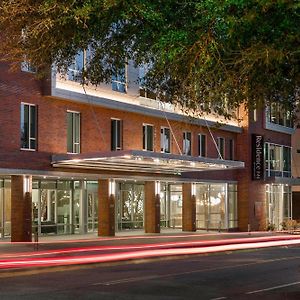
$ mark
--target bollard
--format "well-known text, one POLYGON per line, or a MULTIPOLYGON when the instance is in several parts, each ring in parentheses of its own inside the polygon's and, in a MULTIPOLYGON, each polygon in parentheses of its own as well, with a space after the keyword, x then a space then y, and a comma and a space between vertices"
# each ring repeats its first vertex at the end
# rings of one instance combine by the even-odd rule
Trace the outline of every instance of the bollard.
POLYGON ((249 223, 248 225, 248 233, 250 236, 251 232, 251 227, 249 223))

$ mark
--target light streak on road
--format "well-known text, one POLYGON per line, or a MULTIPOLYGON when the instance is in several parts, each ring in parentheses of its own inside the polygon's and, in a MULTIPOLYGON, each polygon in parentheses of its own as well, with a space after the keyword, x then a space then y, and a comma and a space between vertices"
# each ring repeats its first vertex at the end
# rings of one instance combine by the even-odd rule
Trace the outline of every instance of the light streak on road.
POLYGON ((156 249, 136 251, 123 252, 103 254, 80 256, 60 257, 38 258, 32 258, 4 260, 0 261, 0 269, 24 268, 33 267, 40 267, 61 266, 85 264, 112 262, 129 260, 171 256, 190 255, 203 254, 228 251, 263 248, 281 246, 296 245, 300 245, 300 239, 292 239, 288 240, 274 241, 250 243, 236 244, 202 247, 183 248, 161 249, 156 249))
POLYGON ((272 236, 270 237, 263 237, 247 238, 216 240, 208 240, 180 242, 155 243, 149 244, 124 245, 108 246, 92 246, 72 248, 68 248, 52 250, 20 253, 12 253, 1 255, 0 262, 3 258, 22 257, 26 257, 54 255, 89 252, 102 251, 127 250, 133 250, 163 248, 185 248, 201 246, 201 247, 218 246, 233 244, 252 243, 273 241, 286 240, 292 240, 299 239, 299 237, 293 236, 272 236))

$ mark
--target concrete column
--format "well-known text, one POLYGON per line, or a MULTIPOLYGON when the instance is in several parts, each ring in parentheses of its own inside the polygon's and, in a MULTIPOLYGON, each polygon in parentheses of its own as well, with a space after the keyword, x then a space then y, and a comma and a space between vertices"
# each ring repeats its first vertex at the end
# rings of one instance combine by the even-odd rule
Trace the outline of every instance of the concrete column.
POLYGON ((155 183, 154 181, 152 182, 146 182, 145 185, 145 223, 144 221, 145 227, 145 232, 148 233, 160 233, 160 195, 155 193, 155 183))
POLYGON ((11 242, 32 242, 32 176, 11 176, 11 242))
POLYGON ((182 230, 185 231, 196 231, 196 198, 192 193, 192 184, 190 183, 183 183, 182 191, 183 197, 182 218, 182 230))
POLYGON ((109 194, 109 182, 108 178, 103 180, 98 180, 98 236, 114 236, 115 234, 115 195, 109 194))

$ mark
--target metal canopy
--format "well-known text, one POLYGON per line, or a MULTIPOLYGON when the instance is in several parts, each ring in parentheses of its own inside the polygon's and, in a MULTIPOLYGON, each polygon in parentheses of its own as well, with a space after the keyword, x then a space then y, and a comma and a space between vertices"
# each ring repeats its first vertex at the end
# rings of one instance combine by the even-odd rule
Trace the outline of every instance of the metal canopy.
POLYGON ((163 153, 159 153, 147 151, 133 150, 121 150, 123 151, 100 152, 85 154, 77 154, 55 155, 52 156, 52 167, 71 168, 75 168, 95 170, 101 170, 150 173, 179 175, 184 172, 204 171, 215 170, 240 168, 244 168, 244 162, 238 161, 232 161, 200 157, 196 157, 163 153))

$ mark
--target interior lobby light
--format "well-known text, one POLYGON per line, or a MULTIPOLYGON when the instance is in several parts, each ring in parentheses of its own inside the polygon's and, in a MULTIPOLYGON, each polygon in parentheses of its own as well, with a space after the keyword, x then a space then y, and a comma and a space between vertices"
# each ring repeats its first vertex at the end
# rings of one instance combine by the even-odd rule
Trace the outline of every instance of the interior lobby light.
POLYGON ((110 179, 109 182, 109 196, 111 195, 115 195, 115 192, 116 184, 114 179, 110 179))
POLYGON ((161 187, 160 181, 155 181, 155 195, 160 195, 161 187))
POLYGON ((192 183, 191 186, 191 194, 192 196, 196 196, 196 183, 192 183))

